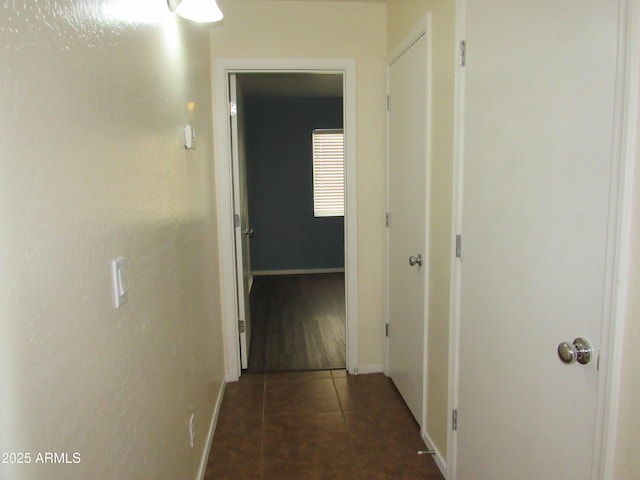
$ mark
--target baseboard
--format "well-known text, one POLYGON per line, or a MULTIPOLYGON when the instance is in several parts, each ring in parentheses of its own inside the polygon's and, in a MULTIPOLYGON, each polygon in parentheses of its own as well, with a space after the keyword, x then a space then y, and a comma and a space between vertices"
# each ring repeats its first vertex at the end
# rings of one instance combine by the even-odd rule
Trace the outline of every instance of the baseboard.
POLYGON ((384 373, 383 372, 383 365, 381 364, 375 364, 373 365, 367 365, 358 367, 354 369, 355 370, 349 373, 358 374, 384 373))
POLYGON ((224 378, 220 387, 218 393, 205 443, 205 448, 202 453, 198 475, 198 480, 204 480, 208 459, 208 455, 211 448, 216 425, 226 386, 226 382, 224 378))
POLYGON ((438 449, 434 447, 434 444, 426 432, 422 432, 422 438, 429 450, 433 450, 435 452, 433 457, 439 469, 445 478, 447 478, 447 469, 446 462, 441 453, 438 449))
POLYGON ((298 269, 276 270, 256 270, 251 272, 253 276, 280 275, 312 274, 327 273, 344 273, 346 269, 342 268, 320 268, 316 269, 298 269))

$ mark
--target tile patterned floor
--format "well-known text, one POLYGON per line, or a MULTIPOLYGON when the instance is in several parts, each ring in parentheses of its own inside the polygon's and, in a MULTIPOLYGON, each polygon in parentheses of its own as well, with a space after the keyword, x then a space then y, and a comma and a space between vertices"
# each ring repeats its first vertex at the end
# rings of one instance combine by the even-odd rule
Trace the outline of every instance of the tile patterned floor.
POLYGON ((352 376, 343 371, 328 371, 251 374, 243 375, 238 383, 227 384, 204 480, 444 480, 430 455, 418 455, 416 451, 425 449, 417 424, 390 380, 381 374, 352 376))

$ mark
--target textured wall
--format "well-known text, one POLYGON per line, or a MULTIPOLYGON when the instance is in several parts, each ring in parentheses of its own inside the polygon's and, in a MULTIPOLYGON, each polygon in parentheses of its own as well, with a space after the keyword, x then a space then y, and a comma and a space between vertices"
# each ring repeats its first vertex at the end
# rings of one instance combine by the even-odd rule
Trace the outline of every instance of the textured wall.
POLYGON ((223 374, 212 181, 209 46, 207 29, 174 19, 163 1, 77 0, 50 2, 18 0, 0 3, 0 131, 0 451, 37 453, 52 452, 80 453, 80 464, 0 465, 0 479, 162 479, 195 478, 203 452, 205 435, 223 374), (124 255, 129 289, 129 301, 117 310, 112 307, 110 259, 124 255), (179 146, 176 127, 188 123, 199 129, 198 150, 188 152, 179 146), (188 447, 187 422, 190 412, 196 413, 196 449, 188 447))
POLYGON ((386 206, 385 149, 385 103, 386 7, 385 3, 345 2, 302 2, 263 0, 220 0, 219 3, 225 14, 225 20, 212 28, 212 53, 214 57, 281 58, 354 58, 357 64, 357 119, 358 222, 359 306, 359 366, 382 366, 384 359, 383 328, 385 312, 385 267, 386 257, 384 215, 386 206))
POLYGON ((343 106, 341 98, 247 98, 245 104, 247 159, 247 177, 249 189, 249 213, 251 225, 257 232, 251 240, 251 263, 253 271, 270 270, 344 268, 344 217, 313 217, 313 162, 312 133, 314 129, 342 129, 343 106))
POLYGON ((454 85, 455 61, 455 2, 434 0, 390 0, 388 6, 388 45, 390 54, 399 47, 403 39, 416 24, 428 12, 432 12, 432 79, 431 132, 432 136, 431 157, 430 237, 429 242, 430 255, 428 348, 427 423, 427 432, 439 452, 446 458, 448 415, 448 360, 451 241, 453 140, 454 85))

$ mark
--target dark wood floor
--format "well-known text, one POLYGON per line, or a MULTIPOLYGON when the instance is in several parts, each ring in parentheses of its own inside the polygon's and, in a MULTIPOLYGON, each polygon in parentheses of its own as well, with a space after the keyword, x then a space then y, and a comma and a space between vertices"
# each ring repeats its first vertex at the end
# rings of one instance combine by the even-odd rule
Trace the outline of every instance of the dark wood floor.
POLYGON ((227 384, 207 464, 205 480, 444 480, 432 456, 417 454, 425 448, 417 424, 390 379, 381 374, 350 376, 343 370, 262 374, 243 374, 238 382, 227 384))
POLYGON ((312 370, 345 368, 346 337, 345 292, 344 273, 326 273, 324 274, 261 276, 255 276, 251 293, 251 345, 249 355, 249 372, 272 372, 292 370, 312 370))

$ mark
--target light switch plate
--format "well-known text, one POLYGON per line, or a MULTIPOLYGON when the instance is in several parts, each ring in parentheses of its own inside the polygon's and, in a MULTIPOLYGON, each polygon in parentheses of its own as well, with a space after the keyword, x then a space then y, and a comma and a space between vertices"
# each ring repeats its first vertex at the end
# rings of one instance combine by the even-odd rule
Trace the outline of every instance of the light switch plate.
POLYGON ((118 308, 127 301, 127 287, 124 269, 124 257, 119 257, 119 258, 112 260, 112 276, 113 300, 114 308, 118 308))
POLYGON ((195 413, 191 413, 189 420, 189 436, 190 448, 193 448, 195 443, 195 413))
POLYGON ((185 138, 184 139, 184 145, 186 149, 195 149, 196 135, 195 129, 190 125, 186 125, 184 129, 185 138))

